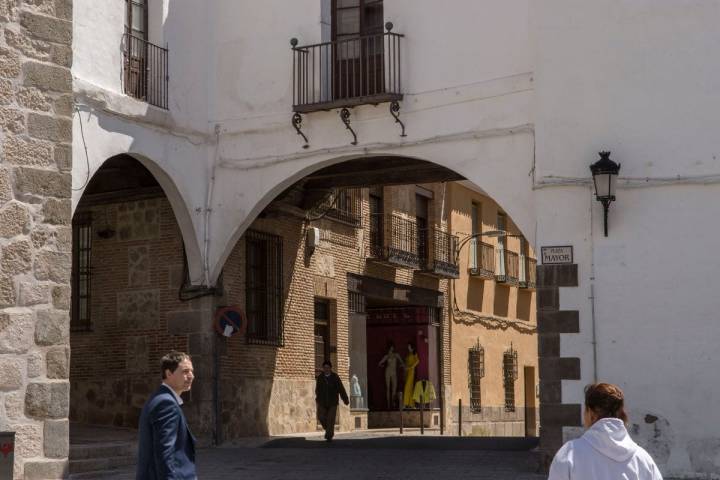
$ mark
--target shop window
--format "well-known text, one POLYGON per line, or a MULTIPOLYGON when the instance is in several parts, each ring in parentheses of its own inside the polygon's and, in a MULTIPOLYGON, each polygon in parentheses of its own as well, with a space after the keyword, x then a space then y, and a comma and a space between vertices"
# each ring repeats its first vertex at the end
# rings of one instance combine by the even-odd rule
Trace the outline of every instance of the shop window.
POLYGON ((246 242, 246 312, 248 319, 248 328, 246 336, 248 343, 272 345, 282 345, 283 339, 283 297, 282 239, 277 236, 255 231, 248 231, 245 236, 246 242))
POLYGON ((92 326, 90 317, 91 267, 92 229, 90 214, 77 213, 73 220, 72 280, 72 302, 71 331, 90 331, 92 326))
POLYGON ((517 352, 511 345, 510 349, 505 351, 503 355, 503 382, 505 394, 505 412, 515 412, 515 382, 518 376, 518 357, 517 352))
POLYGON ((484 376, 484 348, 478 343, 477 345, 469 349, 468 356, 469 383, 470 397, 470 407, 472 412, 478 413, 482 411, 481 398, 481 380, 484 376))

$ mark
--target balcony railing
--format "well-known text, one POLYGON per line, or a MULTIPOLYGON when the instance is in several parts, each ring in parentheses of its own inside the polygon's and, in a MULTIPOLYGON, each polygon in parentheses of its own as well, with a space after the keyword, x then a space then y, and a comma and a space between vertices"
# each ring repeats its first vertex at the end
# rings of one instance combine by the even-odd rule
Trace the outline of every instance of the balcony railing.
POLYGON ((428 248, 425 249, 426 255, 425 264, 426 268, 425 272, 444 278, 459 278, 459 267, 456 261, 456 255, 458 243, 458 238, 451 234, 440 229, 431 227, 425 230, 425 238, 428 242, 428 248))
POLYGON ((389 32, 367 36, 303 46, 293 46, 293 111, 300 113, 356 106, 363 104, 375 104, 401 100, 400 49, 403 35, 389 32))
POLYGON ((505 249, 498 249, 497 252, 498 264, 496 272, 496 281, 500 283, 517 284, 519 280, 519 256, 517 253, 509 251, 505 249))
POLYGON ((469 265, 470 275, 492 279, 495 275, 496 260, 495 257, 495 249, 493 245, 482 242, 477 238, 473 238, 470 242, 470 263, 469 265))
POLYGON ((126 94, 150 104, 164 109, 168 109, 168 50, 153 44, 141 38, 126 33, 123 37, 123 87, 126 94))
POLYGON ((421 254, 425 249, 424 237, 418 229, 415 221, 392 214, 370 214, 370 233, 369 258, 396 266, 419 269, 421 254))
POLYGON ((362 208, 362 189, 339 189, 337 193, 335 200, 332 206, 328 211, 326 215, 327 217, 358 228, 361 224, 362 208))
POLYGON ((536 259, 531 258, 521 254, 520 263, 520 271, 519 286, 523 288, 536 288, 536 259))

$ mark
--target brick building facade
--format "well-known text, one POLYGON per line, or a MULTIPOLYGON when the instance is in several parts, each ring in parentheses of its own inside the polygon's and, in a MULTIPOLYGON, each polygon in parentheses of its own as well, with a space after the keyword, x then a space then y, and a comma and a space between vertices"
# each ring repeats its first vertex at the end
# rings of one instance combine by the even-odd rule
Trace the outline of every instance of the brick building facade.
MULTIPOLYGON (((351 407, 341 409, 339 421, 341 430, 399 425, 399 403, 386 404, 384 370, 377 364, 391 342, 404 360, 408 343, 415 344, 421 360, 415 379, 431 380, 438 398, 427 405, 432 413, 424 415, 426 426, 450 425, 457 420, 457 403, 467 383, 467 344, 488 333, 480 326, 470 326, 451 315, 450 278, 458 277, 466 291, 456 294, 462 305, 475 305, 479 290, 470 289, 467 279, 467 251, 461 251, 461 268, 455 274, 457 239, 448 234, 463 231, 457 217, 464 207, 456 198, 462 186, 442 183, 340 190, 308 207, 299 208, 292 189, 271 203, 240 238, 226 263, 216 290, 188 288, 182 236, 168 199, 156 188, 148 195, 128 200, 97 192, 105 177, 101 173, 90 185, 74 216, 76 282, 82 266, 89 266, 88 291, 78 283, 72 321, 71 419, 82 423, 135 428, 144 401, 159 382, 158 359, 170 349, 188 351, 193 357, 197 378, 184 406, 193 430, 203 444, 220 443, 244 436, 273 435, 316 430, 314 380, 321 360, 330 358, 350 393, 357 384, 351 407), (218 308, 238 306, 247 318, 247 332, 229 337, 218 335, 213 319, 218 308), (88 298, 85 310, 77 308, 84 291, 88 298), (80 240, 83 228, 89 228, 89 241, 80 240)), ((488 402, 482 419, 466 414, 468 434, 523 435, 517 428, 485 430, 491 422, 523 421, 524 408, 514 415, 493 415, 501 403, 502 387, 488 378, 483 390, 488 402)), ((487 338, 489 352, 512 343, 521 351, 521 365, 536 365, 533 335, 510 331, 487 338)), ((407 409, 404 425, 418 425, 419 411, 407 409)), ((534 306, 523 314, 513 302, 514 317, 527 315, 526 321, 534 323, 534 306)), ((397 392, 404 389, 403 371, 397 370, 397 392)), ((488 208, 495 203, 483 196, 488 208)))

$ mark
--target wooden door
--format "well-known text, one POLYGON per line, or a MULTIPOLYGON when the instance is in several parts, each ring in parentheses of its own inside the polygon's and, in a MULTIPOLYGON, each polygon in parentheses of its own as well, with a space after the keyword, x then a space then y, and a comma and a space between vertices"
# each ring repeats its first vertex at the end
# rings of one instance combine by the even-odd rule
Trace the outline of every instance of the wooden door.
POLYGON ((536 400, 535 377, 535 367, 531 366, 524 366, 525 414, 525 435, 531 437, 537 436, 537 413, 536 400))
POLYGON ((145 100, 147 96, 148 84, 147 65, 147 45, 148 35, 147 0, 126 0, 126 19, 125 30, 127 34, 127 40, 125 60, 125 89, 126 93, 136 98, 145 100))
POLYGON ((333 99, 344 99, 379 94, 385 92, 384 76, 383 0, 332 0, 332 39, 334 43, 333 56, 333 99))

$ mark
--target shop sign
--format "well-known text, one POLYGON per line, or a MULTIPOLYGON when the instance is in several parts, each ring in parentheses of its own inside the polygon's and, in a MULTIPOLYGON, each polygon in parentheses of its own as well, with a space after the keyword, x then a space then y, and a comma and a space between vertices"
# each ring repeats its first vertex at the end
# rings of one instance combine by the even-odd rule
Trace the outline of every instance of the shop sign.
POLYGON ((546 265, 561 264, 573 264, 573 246, 543 246, 541 249, 542 264, 546 265))

